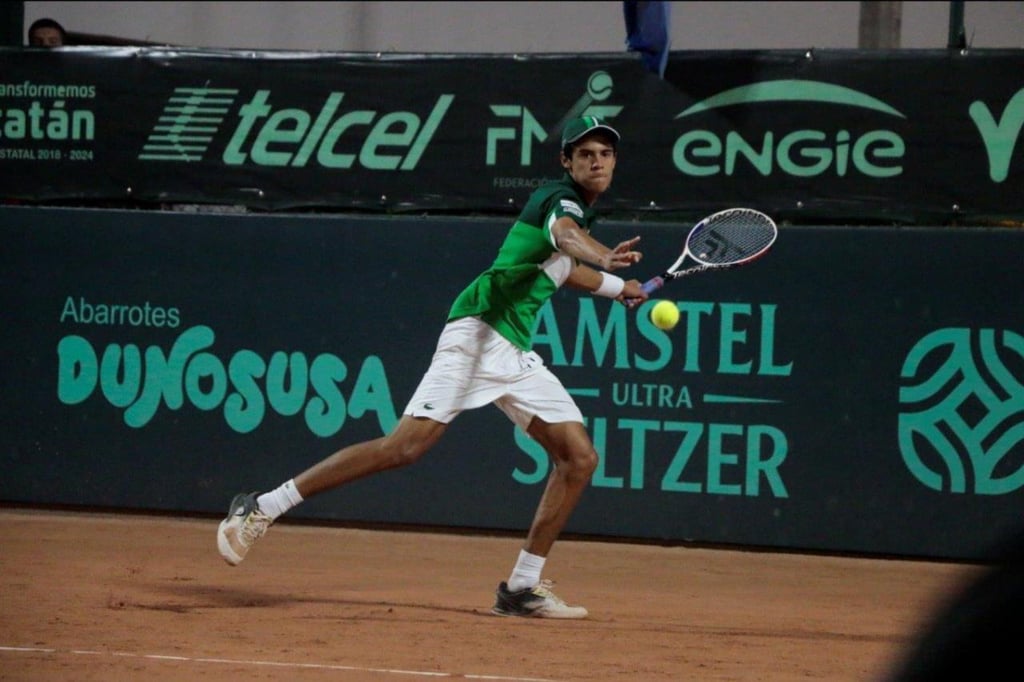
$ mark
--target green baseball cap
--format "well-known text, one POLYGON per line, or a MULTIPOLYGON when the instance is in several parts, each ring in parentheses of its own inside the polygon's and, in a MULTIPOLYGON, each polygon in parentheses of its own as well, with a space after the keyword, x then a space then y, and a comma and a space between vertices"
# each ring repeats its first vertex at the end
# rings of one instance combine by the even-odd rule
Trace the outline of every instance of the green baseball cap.
POLYGON ((599 130, 603 130, 609 133, 614 138, 617 143, 620 139, 620 135, 616 130, 599 118, 594 116, 584 116, 572 120, 564 127, 562 135, 562 144, 563 148, 567 145, 574 143, 582 138, 586 135, 599 130))

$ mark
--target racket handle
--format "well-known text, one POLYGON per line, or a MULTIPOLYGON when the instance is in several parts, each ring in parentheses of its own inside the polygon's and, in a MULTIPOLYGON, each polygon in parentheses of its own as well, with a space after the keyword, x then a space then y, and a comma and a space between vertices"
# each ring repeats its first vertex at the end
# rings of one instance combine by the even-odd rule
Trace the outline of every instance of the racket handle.
POLYGON ((662 277, 656 276, 644 283, 641 288, 649 295, 664 286, 665 281, 662 277))
MULTIPOLYGON (((656 276, 641 285, 642 290, 649 295, 663 286, 665 282, 664 277, 656 276)), ((628 304, 635 304, 641 299, 637 298, 625 299, 628 304)))

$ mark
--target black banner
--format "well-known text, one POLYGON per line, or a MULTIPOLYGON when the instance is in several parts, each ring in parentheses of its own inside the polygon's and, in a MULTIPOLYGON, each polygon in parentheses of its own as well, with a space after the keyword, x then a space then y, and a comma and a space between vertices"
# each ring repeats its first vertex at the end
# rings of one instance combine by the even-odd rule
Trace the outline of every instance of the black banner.
MULTIPOLYGON (((567 530, 585 534, 817 550, 974 559, 1020 523, 1024 489, 1024 314, 1018 292, 1024 231, 1006 229, 789 226, 766 258, 743 268, 687 278, 660 291, 681 309, 680 325, 668 334, 652 326, 646 306, 632 312, 610 301, 561 291, 543 310, 534 347, 576 397, 602 461, 567 530)), ((508 221, 488 219, 183 214, 166 212, 37 209, 0 207, 0 304, 5 312, 0 351, 5 389, 0 396, 5 436, 0 454, 0 501, 220 513, 236 492, 274 487, 343 445, 389 432, 425 370, 451 302, 467 280, 489 265, 508 221)), ((495 529, 526 529, 550 466, 544 453, 493 407, 461 414, 435 449, 412 467, 382 474, 310 500, 294 511, 295 517, 495 529)), ((610 222, 596 228, 610 243, 640 233, 647 257, 637 276, 643 280, 678 252, 683 226, 610 222)))
POLYGON ((1019 144, 1024 113, 1024 50, 976 50, 673 52, 663 80, 644 70, 635 55, 393 55, 111 48, 70 48, 61 50, 0 49, 0 195, 27 202, 93 202, 101 205, 199 203, 277 210, 291 209, 510 213, 516 209, 537 184, 560 173, 557 161, 561 126, 568 117, 586 112, 604 116, 623 132, 618 176, 602 207, 621 216, 638 214, 690 219, 732 205, 751 205, 793 222, 970 223, 1024 216, 1024 144, 1019 144))

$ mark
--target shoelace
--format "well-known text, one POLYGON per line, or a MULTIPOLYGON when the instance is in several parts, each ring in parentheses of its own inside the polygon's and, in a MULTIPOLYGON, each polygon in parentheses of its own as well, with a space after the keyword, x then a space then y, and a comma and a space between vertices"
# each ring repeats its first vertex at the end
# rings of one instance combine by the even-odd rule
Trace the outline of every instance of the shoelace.
POLYGON ((239 533, 241 539, 243 543, 250 545, 258 539, 264 534, 271 523, 270 517, 262 513, 257 510, 252 512, 246 520, 241 525, 239 533))
POLYGON ((545 578, 532 589, 533 593, 546 598, 560 605, 565 605, 566 603, 552 591, 554 586, 554 582, 545 578))

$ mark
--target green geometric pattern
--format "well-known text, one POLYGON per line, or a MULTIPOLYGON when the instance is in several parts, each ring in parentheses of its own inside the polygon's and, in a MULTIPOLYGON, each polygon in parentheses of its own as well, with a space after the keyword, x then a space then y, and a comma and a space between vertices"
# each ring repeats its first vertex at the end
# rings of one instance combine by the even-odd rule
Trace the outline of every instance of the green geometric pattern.
POLYGON ((1024 486, 1024 386, 1007 365, 1020 368, 1024 359, 1024 337, 1014 332, 989 329, 946 328, 934 331, 921 339, 906 357, 900 374, 905 383, 898 392, 903 411, 899 416, 898 435, 901 455, 910 472, 922 483, 933 490, 942 491, 946 479, 949 492, 993 495, 1011 493, 1024 486))

